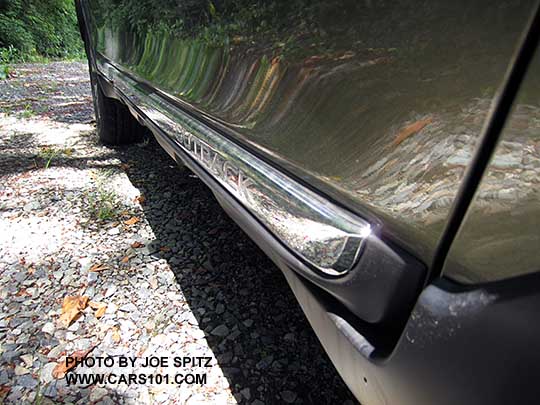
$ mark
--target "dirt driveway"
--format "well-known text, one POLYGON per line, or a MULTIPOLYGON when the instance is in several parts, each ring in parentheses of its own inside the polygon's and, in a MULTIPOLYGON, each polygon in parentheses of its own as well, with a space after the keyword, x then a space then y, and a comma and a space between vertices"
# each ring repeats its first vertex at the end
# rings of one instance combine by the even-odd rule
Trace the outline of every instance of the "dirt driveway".
POLYGON ((281 273, 224 213, 207 188, 189 171, 180 169, 150 138, 144 143, 123 148, 107 148, 97 143, 86 66, 77 62, 14 66, 16 76, 0 84, 0 401, 23 403, 247 403, 251 404, 296 403, 353 403, 349 393, 312 332, 281 273), (206 384, 150 384, 68 384, 59 363, 74 353, 92 358, 135 357, 140 360, 134 367, 79 366, 67 375, 178 374, 206 375, 206 384), (208 366, 143 367, 142 360, 151 356, 209 358, 208 366))

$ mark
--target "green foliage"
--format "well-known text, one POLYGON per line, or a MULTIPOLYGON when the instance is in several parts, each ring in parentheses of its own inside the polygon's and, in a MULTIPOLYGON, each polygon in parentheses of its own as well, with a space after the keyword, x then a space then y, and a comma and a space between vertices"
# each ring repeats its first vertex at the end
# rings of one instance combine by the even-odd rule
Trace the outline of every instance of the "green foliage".
POLYGON ((2 64, 6 64, 13 63, 21 59, 21 55, 20 57, 21 52, 16 48, 12 45, 10 44, 8 47, 4 48, 0 48, 0 63, 2 64))
POLYGON ((44 58, 66 58, 81 57, 83 53, 83 47, 78 28, 75 8, 73 0, 2 0, 0 4, 0 63, 8 63, 32 61, 38 61, 44 58))
POLYGON ((6 79, 9 77, 11 70, 9 66, 0 64, 0 80, 6 79))
MULTIPOLYGON (((35 115, 35 111, 33 109, 31 104, 30 103, 26 103, 23 110, 21 113, 21 117, 26 119, 30 118, 35 115)), ((48 164, 47 165, 48 167, 48 164)))
POLYGON ((88 203, 88 214, 91 219, 104 222, 114 220, 120 216, 121 206, 120 197, 109 187, 110 179, 114 172, 107 170, 104 170, 97 172, 94 178, 95 188, 85 193, 88 203))
MULTIPOLYGON (((55 148, 50 146, 42 147, 38 155, 38 157, 44 161, 44 168, 47 169, 49 168, 53 160, 60 156, 64 155, 68 157, 72 155, 73 151, 73 148, 55 148)), ((31 117, 34 113, 32 109, 27 105, 22 113, 29 112, 28 116, 23 115, 23 118, 27 118, 31 117)))
POLYGON ((112 191, 100 188, 95 191, 88 193, 86 197, 87 197, 89 209, 88 213, 93 220, 106 221, 114 219, 119 215, 119 211, 117 207, 118 203, 118 196, 112 191))
POLYGON ((216 0, 212 1, 190 0, 161 0, 157 8, 155 0, 96 0, 91 4, 95 11, 93 15, 96 20, 97 26, 102 26, 108 23, 114 26, 129 26, 141 33, 163 30, 181 37, 197 37, 207 41, 211 41, 217 38, 223 39, 224 34, 230 36, 239 34, 276 33, 301 23, 305 17, 313 13, 311 2, 307 0, 291 0, 286 2, 261 0, 216 0))
POLYGON ((286 56, 305 52, 306 47, 310 47, 312 54, 322 48, 325 52, 330 51, 328 38, 332 35, 342 38, 353 37, 354 32, 344 32, 342 27, 361 27, 355 20, 364 13, 365 3, 355 0, 290 0, 286 1, 272 0, 160 0, 157 8, 157 0, 94 0, 91 4, 95 27, 129 30, 142 35, 158 35, 165 34, 182 39, 193 39, 212 46, 220 46, 228 44, 234 46, 249 46, 255 42, 266 49, 273 49, 281 55, 286 56), (335 28, 339 32, 329 32, 335 28))

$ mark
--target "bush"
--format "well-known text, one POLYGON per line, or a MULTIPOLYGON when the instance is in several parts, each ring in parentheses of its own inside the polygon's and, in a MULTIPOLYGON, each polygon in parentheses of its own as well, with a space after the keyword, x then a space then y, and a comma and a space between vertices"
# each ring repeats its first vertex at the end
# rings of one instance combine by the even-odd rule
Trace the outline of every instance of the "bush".
POLYGON ((30 61, 42 58, 54 58, 81 57, 83 53, 83 47, 78 28, 74 0, 13 0, 2 0, 0 4, 0 58, 0 62, 7 63, 23 61, 30 61))

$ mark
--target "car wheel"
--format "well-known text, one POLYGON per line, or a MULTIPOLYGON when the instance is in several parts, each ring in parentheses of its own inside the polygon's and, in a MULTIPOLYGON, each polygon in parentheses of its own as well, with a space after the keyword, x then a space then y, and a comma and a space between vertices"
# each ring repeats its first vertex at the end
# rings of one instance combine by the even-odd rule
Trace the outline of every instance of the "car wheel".
POLYGON ((125 105, 117 100, 106 96, 103 91, 96 78, 91 73, 91 83, 97 130, 98 136, 101 142, 108 145, 119 145, 132 143, 140 141, 148 130, 136 120, 125 105))

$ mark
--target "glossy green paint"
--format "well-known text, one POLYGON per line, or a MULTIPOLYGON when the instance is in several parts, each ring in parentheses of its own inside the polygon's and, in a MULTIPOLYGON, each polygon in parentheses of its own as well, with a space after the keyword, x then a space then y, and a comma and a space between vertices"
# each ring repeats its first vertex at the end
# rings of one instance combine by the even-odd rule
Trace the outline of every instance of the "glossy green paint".
POLYGON ((540 56, 538 52, 530 68, 513 107, 512 113, 504 128, 499 144, 486 171, 463 225, 451 248, 444 272, 448 276, 465 283, 476 283, 496 281, 509 277, 532 273, 540 270, 540 83, 540 56))
POLYGON ((118 66, 193 107, 195 111, 219 123, 227 135, 255 150, 270 161, 376 224, 383 224, 382 231, 408 248, 427 263, 431 261, 465 170, 471 158, 494 97, 500 86, 533 6, 532 2, 510 0, 494 4, 487 1, 409 1, 405 2, 351 1, 308 2, 305 10, 273 2, 257 11, 262 2, 242 0, 243 9, 228 8, 228 1, 213 2, 214 13, 202 3, 194 12, 167 19, 169 26, 144 20, 147 25, 125 23, 112 17, 111 11, 92 0, 89 9, 94 18, 92 32, 97 51, 118 66))

